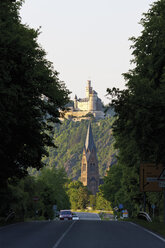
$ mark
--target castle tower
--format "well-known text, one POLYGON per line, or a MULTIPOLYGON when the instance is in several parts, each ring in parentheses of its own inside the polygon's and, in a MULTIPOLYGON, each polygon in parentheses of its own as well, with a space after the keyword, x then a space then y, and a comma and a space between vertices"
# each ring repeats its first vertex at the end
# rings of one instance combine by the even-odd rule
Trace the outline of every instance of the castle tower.
POLYGON ((83 150, 82 162, 81 171, 81 181, 85 187, 86 185, 88 189, 91 193, 95 195, 98 191, 99 181, 99 177, 98 162, 97 158, 96 149, 93 138, 93 136, 90 122, 89 124, 86 139, 85 146, 83 150))
POLYGON ((74 102, 74 109, 77 109, 78 105, 77 107, 77 95, 75 95, 74 102))
POLYGON ((97 95, 96 91, 93 90, 91 94, 89 94, 89 111, 96 111, 97 109, 97 95))
POLYGON ((91 81, 89 80, 87 81, 86 92, 86 98, 89 98, 89 94, 93 93, 92 92, 91 81))

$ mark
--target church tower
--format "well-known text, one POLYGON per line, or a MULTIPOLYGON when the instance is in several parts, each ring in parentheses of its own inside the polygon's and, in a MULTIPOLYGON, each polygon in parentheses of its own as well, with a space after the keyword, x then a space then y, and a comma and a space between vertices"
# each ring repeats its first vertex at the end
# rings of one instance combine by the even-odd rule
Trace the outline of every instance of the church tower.
POLYGON ((81 172, 81 181, 85 187, 86 185, 89 191, 91 191, 91 193, 95 195, 98 191, 99 181, 99 177, 98 162, 97 157, 95 144, 94 143, 91 125, 89 122, 85 145, 83 151, 82 161, 81 172))

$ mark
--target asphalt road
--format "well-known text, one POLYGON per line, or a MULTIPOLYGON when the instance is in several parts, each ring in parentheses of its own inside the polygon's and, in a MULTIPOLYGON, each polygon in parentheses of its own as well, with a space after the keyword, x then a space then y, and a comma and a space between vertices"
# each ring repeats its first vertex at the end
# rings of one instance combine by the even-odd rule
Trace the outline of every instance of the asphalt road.
POLYGON ((78 216, 80 220, 100 220, 100 218, 98 214, 94 213, 80 212, 75 212, 77 216, 78 216))
POLYGON ((78 221, 55 221, 37 222, 21 223, 8 226, 0 228, 0 248, 144 248, 165 248, 165 239, 157 237, 140 227, 130 223, 126 222, 111 221, 89 220, 80 220, 78 221))

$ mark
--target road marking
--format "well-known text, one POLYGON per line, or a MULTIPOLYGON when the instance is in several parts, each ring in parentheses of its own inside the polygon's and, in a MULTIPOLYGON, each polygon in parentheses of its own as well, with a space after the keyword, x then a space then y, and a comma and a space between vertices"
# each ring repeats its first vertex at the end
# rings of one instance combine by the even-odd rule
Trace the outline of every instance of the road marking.
POLYGON ((76 221, 74 221, 69 227, 58 240, 53 247, 53 248, 57 248, 61 242, 70 230, 72 228, 76 221))
POLYGON ((136 224, 132 222, 128 222, 131 223, 133 225, 138 227, 151 234, 159 239, 164 242, 165 242, 165 239, 160 236, 156 234, 151 231, 150 231, 147 229, 136 224))

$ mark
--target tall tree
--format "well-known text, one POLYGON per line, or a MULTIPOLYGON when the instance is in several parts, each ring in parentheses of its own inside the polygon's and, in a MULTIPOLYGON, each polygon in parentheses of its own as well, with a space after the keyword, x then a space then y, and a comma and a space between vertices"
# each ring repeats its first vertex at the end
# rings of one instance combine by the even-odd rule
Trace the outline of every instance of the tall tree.
POLYGON ((116 144, 120 151, 120 157, 123 157, 125 162, 129 164, 134 164, 140 161, 149 161, 158 163, 160 162, 165 163, 165 99, 165 31, 164 27, 165 21, 165 0, 159 0, 153 4, 149 11, 145 14, 141 20, 141 25, 143 26, 143 30, 141 34, 138 38, 130 38, 133 42, 132 46, 134 59, 133 60, 135 68, 124 74, 124 76, 127 82, 125 90, 121 91, 117 89, 108 89, 109 94, 114 97, 112 103, 118 118, 116 120, 114 124, 114 134, 116 138, 116 144))
POLYGON ((19 15, 19 11, 23 1, 14 1, 6 0, 0 2, 0 90, 0 151, 0 156, 1 160, 0 171, 0 182, 5 183, 7 179, 16 176, 21 177, 27 173, 27 168, 30 166, 38 169, 42 167, 41 157, 46 154, 45 146, 54 146, 49 133, 52 129, 51 122, 59 122, 60 111, 68 101, 68 91, 63 83, 58 79, 58 74, 53 68, 52 64, 46 58, 46 53, 37 42, 39 30, 35 30, 25 25, 21 24, 21 19, 19 15))
MULTIPOLYGON (((141 162, 163 163, 165 166, 165 80, 165 4, 165 0, 159 0, 151 5, 151 7, 147 13, 143 14, 143 17, 140 22, 143 28, 140 36, 136 38, 134 37, 131 38, 133 44, 132 46, 134 59, 132 61, 134 64, 134 68, 127 73, 123 74, 126 81, 126 90, 120 90, 115 88, 107 90, 112 98, 112 107, 113 105, 117 117, 113 127, 113 132, 115 139, 116 148, 119 149, 118 158, 118 162, 122 167, 121 189, 116 194, 115 200, 118 200, 117 195, 121 194, 123 189, 126 194, 124 198, 125 204, 133 209, 138 202, 139 207, 142 200, 142 196, 139 192, 139 167, 141 162)), ((110 185, 111 189, 108 191, 112 193, 113 189, 113 182, 109 173, 106 183, 110 185)), ((148 197, 147 201, 151 202, 152 197, 148 197)))
POLYGON ((87 206, 89 202, 89 192, 87 188, 88 187, 83 186, 79 188, 78 193, 78 208, 81 209, 86 209, 87 206))
POLYGON ((70 204, 68 195, 67 194, 67 189, 66 185, 68 181, 67 175, 65 169, 63 168, 58 169, 56 168, 42 168, 44 169, 40 170, 40 175, 38 176, 38 180, 41 184, 46 185, 46 187, 51 189, 52 190, 52 194, 51 194, 49 198, 48 190, 47 189, 42 192, 41 191, 41 196, 44 200, 44 205, 48 204, 46 196, 47 197, 48 195, 49 199, 50 199, 49 205, 52 207, 52 205, 57 205, 58 210, 62 209, 66 209, 70 208, 70 204))
POLYGON ((79 201, 79 197, 78 193, 81 187, 82 188, 84 187, 82 183, 79 181, 71 181, 68 185, 68 195, 70 202, 71 205, 71 209, 75 209, 74 210, 78 209, 79 205, 78 206, 79 201))

